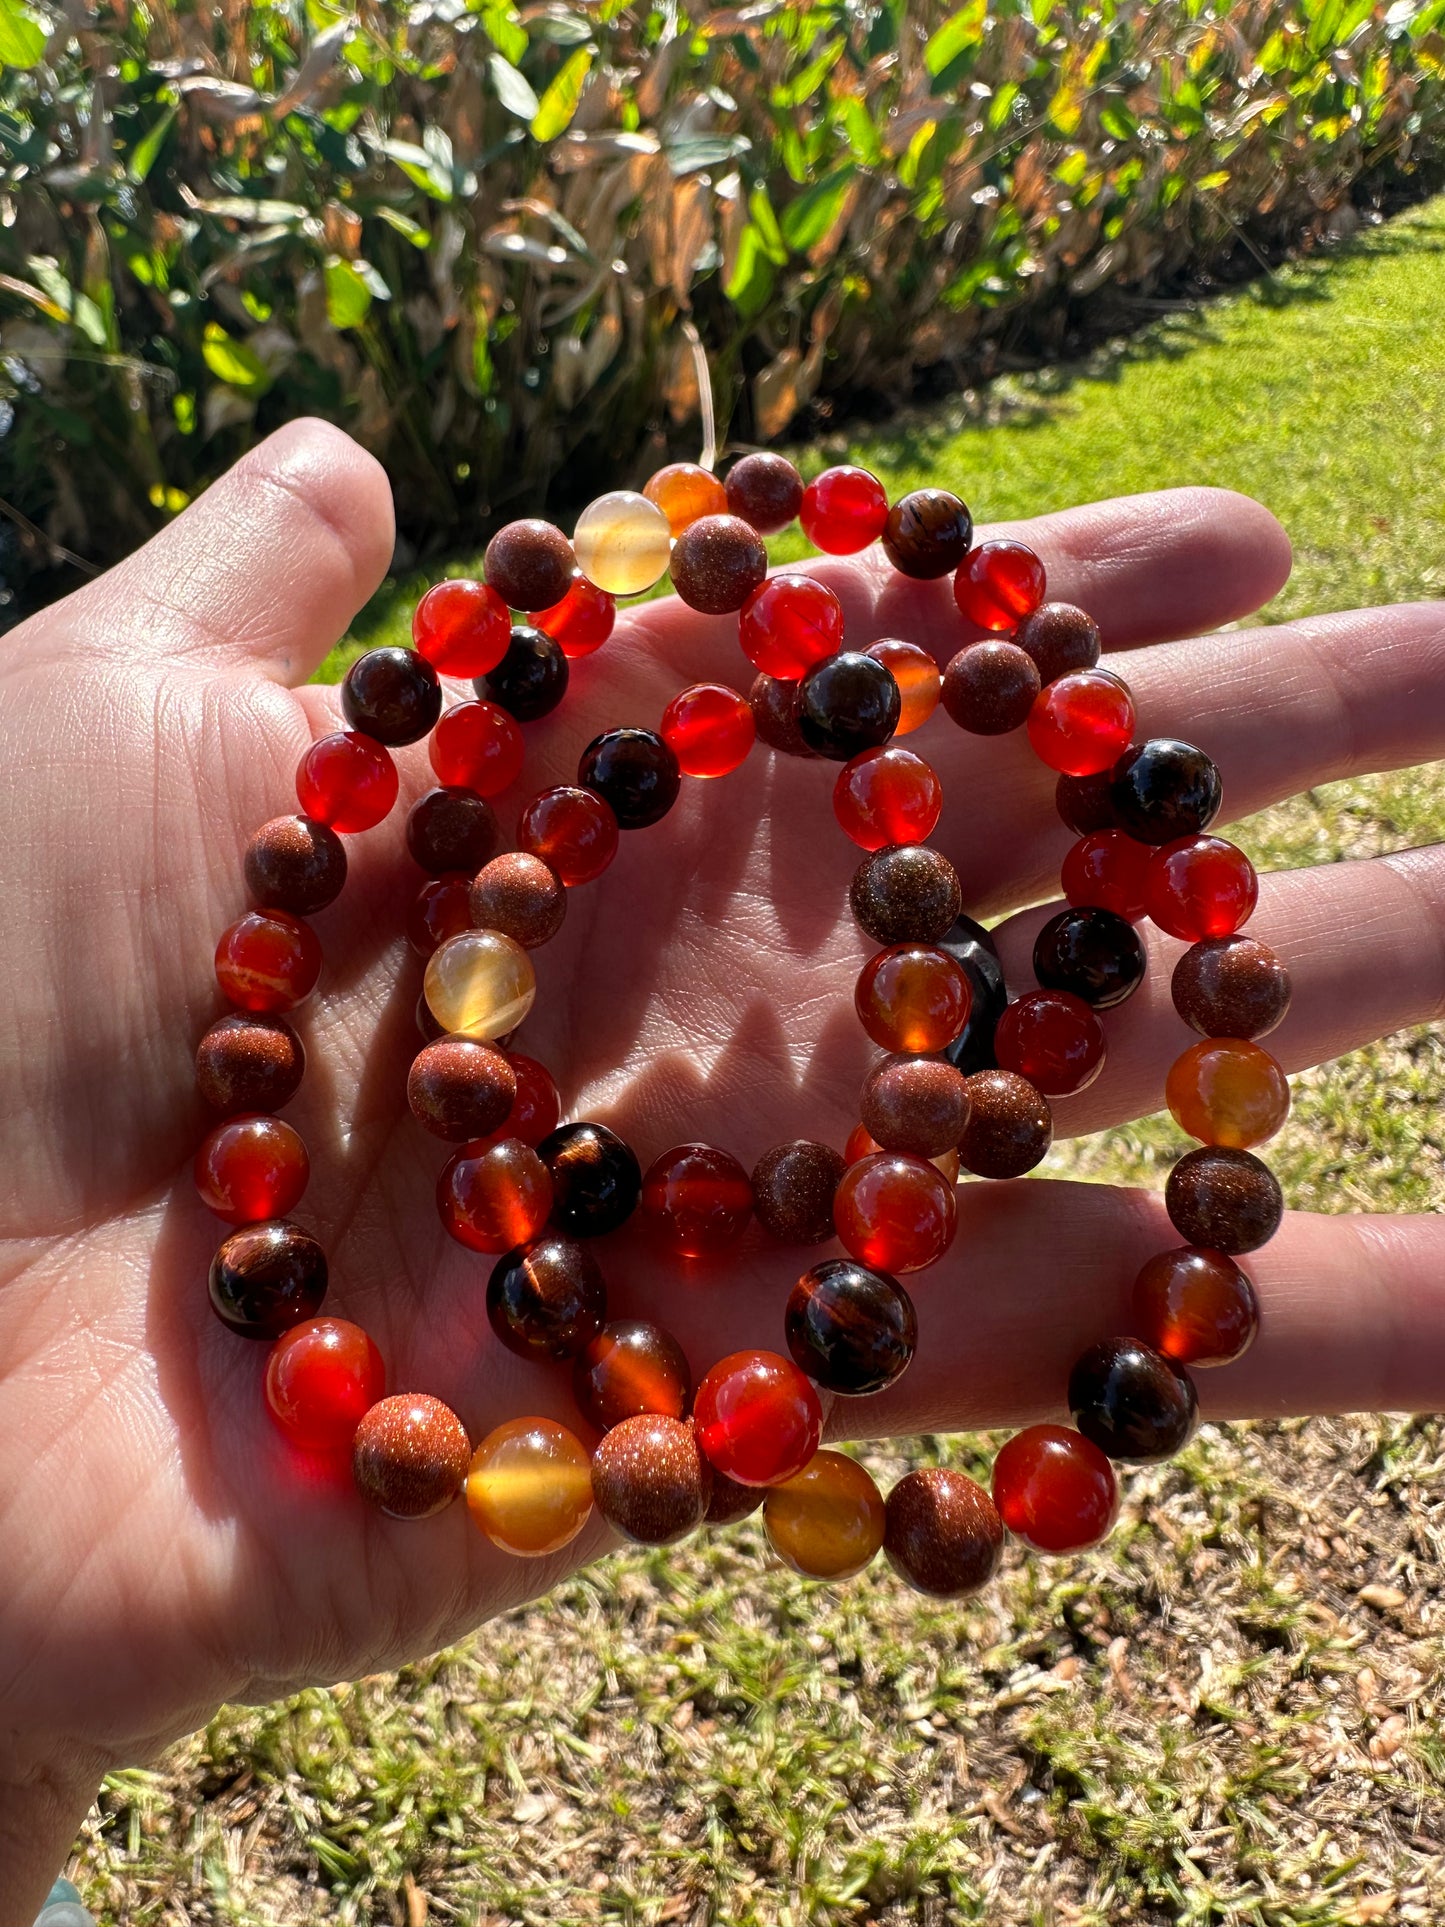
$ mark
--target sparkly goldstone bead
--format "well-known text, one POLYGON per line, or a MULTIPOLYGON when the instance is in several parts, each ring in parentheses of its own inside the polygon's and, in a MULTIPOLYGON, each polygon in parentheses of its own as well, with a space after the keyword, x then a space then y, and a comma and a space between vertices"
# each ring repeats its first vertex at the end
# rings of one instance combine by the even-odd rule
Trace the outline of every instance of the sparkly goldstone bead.
POLYGON ((711 1498, 712 1470, 699 1447, 691 1420, 655 1413, 632 1415, 608 1431, 598 1445, 592 1461, 593 1493, 599 1511, 615 1529, 637 1544, 668 1545, 682 1540, 703 1523, 711 1498))
POLYGON ((764 1529, 772 1549, 788 1566, 806 1577, 838 1581, 857 1575, 870 1563, 883 1543, 886 1507, 876 1485, 864 1467, 840 1452, 826 1449, 819 1451, 801 1473, 767 1491, 764 1506, 764 1529))
POLYGON ((593 1499, 590 1458, 579 1440, 567 1428, 548 1419, 535 1417, 510 1420, 487 1434, 472 1457, 464 1488, 471 1517, 491 1542, 515 1556, 537 1557, 558 1551, 578 1535, 592 1511, 593 1499))
POLYGON ((437 1398, 418 1392, 388 1396, 371 1407, 361 1420, 354 1437, 352 1452, 354 1479, 363 1496, 389 1516, 407 1519, 425 1518, 448 1506, 459 1492, 467 1468, 469 1444, 461 1419, 437 1398))
POLYGON ((527 951, 507 935, 491 930, 473 930, 457 935, 441 945, 429 959, 424 980, 424 995, 429 1008, 448 1033, 486 1040, 498 1038, 515 1029, 531 1009, 536 989, 535 971, 527 951))
POLYGON ((574 534, 575 557, 583 574, 594 586, 615 595, 639 594, 655 585, 668 568, 672 532, 665 512, 639 492, 625 490, 606 493, 589 504, 579 517, 574 534))

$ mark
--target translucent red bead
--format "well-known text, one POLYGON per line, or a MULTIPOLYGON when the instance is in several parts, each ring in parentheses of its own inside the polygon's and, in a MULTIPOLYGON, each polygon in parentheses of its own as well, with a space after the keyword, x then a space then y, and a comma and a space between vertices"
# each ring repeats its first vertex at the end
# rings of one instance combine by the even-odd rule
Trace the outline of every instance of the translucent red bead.
POLYGON ((862 849, 873 851, 891 844, 922 843, 937 825, 942 807, 942 787, 931 765, 911 750, 889 744, 863 751, 845 764, 836 781, 833 793, 834 814, 847 836, 862 849))
POLYGON ((752 1188, 747 1172, 730 1153, 702 1143, 676 1146, 660 1155, 644 1174, 640 1201, 642 1212, 669 1247, 684 1257, 697 1257, 726 1250, 738 1241, 752 1216, 752 1188))
POLYGON ((1061 676, 1042 689, 1027 718, 1027 731, 1034 753, 1051 769, 1073 777, 1092 775, 1111 767, 1131 741, 1136 721, 1133 699, 1126 685, 1108 670, 1090 669, 1061 676))
POLYGON ((954 1188, 931 1161, 904 1155, 879 1153, 851 1163, 841 1179, 834 1200, 834 1219, 840 1241, 852 1256, 869 1267, 891 1273, 906 1273, 924 1268, 939 1259, 951 1243, 957 1221, 954 1188))
POLYGON ((358 1425, 369 1408, 385 1396, 386 1376, 382 1356, 370 1337, 359 1326, 340 1319, 316 1318, 294 1326, 277 1340, 268 1359, 265 1380, 265 1402, 277 1425, 292 1444, 304 1450, 319 1452, 349 1451, 358 1425))
POLYGON ((1024 1077, 1046 1096, 1064 1096, 1083 1090, 1099 1075, 1105 1059, 1106 1043, 1102 1024, 1092 1008, 1076 995, 1064 991, 1043 990, 1027 993, 1006 1007, 995 1032, 994 1049, 999 1067, 1024 1077))
POLYGON ((769 577, 748 597, 739 616, 739 639, 743 652, 759 671, 786 682, 800 680, 812 666, 838 651, 844 637, 843 607, 834 593, 823 584, 808 576, 780 574, 769 577))
POLYGON ((799 510, 799 520, 808 540, 825 553, 843 555, 858 553, 880 537, 887 521, 889 506, 886 493, 876 476, 858 466, 842 465, 826 470, 805 487, 799 510))
POLYGON ((1027 545, 1007 538, 981 544, 967 554, 954 575, 954 597, 963 616, 980 628, 1006 635, 1045 601, 1046 575, 1043 562, 1027 545))
POLYGON ((220 935, 215 954, 215 967, 221 990, 238 1009, 255 1012, 285 1012, 302 1002, 314 990, 321 971, 322 953, 319 941, 307 922, 277 910, 247 912, 220 935))
POLYGON ((1155 851, 1147 876, 1147 912, 1156 925, 1172 936, 1190 942, 1230 935, 1242 927, 1252 914, 1258 899, 1258 879, 1252 864, 1242 851, 1226 840, 1210 836, 1183 838, 1155 851))
POLYGON ((1259 1314, 1254 1288, 1246 1273, 1225 1254, 1207 1248, 1184 1246, 1155 1255, 1141 1268, 1133 1291, 1133 1323, 1141 1338, 1162 1355, 1186 1366, 1209 1367, 1233 1362, 1249 1348, 1258 1330, 1259 1314))
POLYGON ((578 573, 562 600, 532 616, 533 626, 556 641, 567 658, 578 659, 591 654, 607 640, 615 625, 616 599, 578 573))
POLYGON ((610 864, 617 852, 619 833, 617 819, 607 802, 590 789, 561 785, 538 794, 524 809, 518 822, 517 839, 520 848, 547 861, 564 884, 571 888, 596 879, 610 864))
POLYGON ((730 1354, 712 1367, 695 1389, 693 1415, 698 1441, 710 1463, 728 1479, 745 1486, 772 1486, 796 1475, 812 1459, 821 1438, 822 1413, 818 1395, 811 1382, 790 1359, 769 1351, 751 1350, 730 1354))
POLYGON ((309 1180, 309 1160, 303 1140, 289 1124, 268 1114, 231 1118, 211 1132, 195 1155, 194 1179, 203 1203, 226 1222, 238 1225, 285 1217, 299 1201, 309 1180))
POLYGON ((438 1210, 445 1228, 457 1241, 476 1251, 500 1254, 535 1238, 545 1225, 553 1203, 553 1186, 549 1169, 534 1149, 514 1139, 505 1139, 474 1155, 470 1145, 449 1160, 437 1183, 438 1210))
POLYGON ((525 751, 523 735, 513 717, 495 704, 478 701, 458 704, 444 712, 429 739, 429 757, 440 784, 467 788, 488 799, 497 796, 510 787, 521 773, 525 751))
POLYGON ((680 692, 667 707, 661 721, 660 734, 672 752, 683 775, 713 779, 733 772, 745 761, 755 741, 756 729, 751 705, 739 692, 723 684, 696 684, 680 692))
POLYGON ((445 941, 471 927, 470 880, 466 875, 454 873, 430 880, 422 886, 408 913, 407 934, 410 945, 419 956, 428 957, 445 941))
POLYGON ((944 951, 929 945, 895 945, 876 954, 861 971, 855 991, 855 1007, 865 1031, 873 1041, 888 1051, 914 1054, 944 1050, 964 1030, 972 1000, 971 983, 960 965, 944 951))
POLYGON ((1117 1517, 1119 1502, 1116 1478, 1110 1460, 1098 1447, 1070 1428, 1042 1423, 1020 1432, 1006 1442, 995 1459, 992 1477, 993 1498, 1005 1528, 1033 1549, 1048 1554, 1074 1553, 1098 1544, 1107 1536, 1117 1517))
POLYGON ((308 815, 341 833, 358 833, 379 825, 396 802, 399 784, 395 762, 385 747, 361 732, 345 731, 320 738, 305 752, 298 768, 296 788, 301 808, 308 815))
POLYGON ((1147 883, 1153 850, 1118 829, 1096 831, 1079 839, 1069 850, 1062 865, 1061 881, 1065 897, 1071 905, 1104 908, 1135 923, 1147 914, 1147 883))
POLYGON ((465 1148, 472 1155, 510 1138, 535 1148, 557 1127, 560 1115, 560 1095, 550 1072, 537 1060, 521 1052, 504 1052, 515 1074, 516 1090, 511 1109, 502 1126, 488 1137, 470 1141, 465 1148))
POLYGON ((414 613, 412 631, 416 650, 442 674, 468 680, 489 673, 503 658, 510 643, 511 619, 508 606, 494 589, 476 580, 458 579, 438 583, 421 598, 414 613))

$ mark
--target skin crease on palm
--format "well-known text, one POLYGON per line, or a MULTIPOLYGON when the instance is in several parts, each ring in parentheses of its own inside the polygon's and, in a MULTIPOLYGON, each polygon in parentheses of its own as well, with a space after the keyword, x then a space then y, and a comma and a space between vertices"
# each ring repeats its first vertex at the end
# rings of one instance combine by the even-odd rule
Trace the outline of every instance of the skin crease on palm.
MULTIPOLYGON (((336 690, 302 684, 384 573, 393 547, 390 496, 380 468, 333 428, 300 422, 261 447, 133 559, 0 641, 0 784, 8 832, 0 861, 9 932, 0 1033, 0 1927, 31 1918, 108 1766, 144 1760, 228 1699, 259 1699, 396 1665, 545 1590, 609 1542, 595 1527, 559 1557, 520 1562, 490 1548, 459 1507, 416 1526, 369 1513, 339 1473, 293 1457, 261 1410, 262 1347, 236 1339, 208 1311, 204 1279, 221 1228, 196 1199, 188 1164, 206 1124, 193 1089, 194 1042, 221 1009, 210 960, 216 935, 244 907, 239 857, 251 828, 293 808, 297 756, 339 714, 336 690)), ((521 1042, 556 1071, 566 1114, 610 1121, 647 1159, 680 1140, 723 1143, 745 1161, 795 1135, 843 1142, 870 1053, 850 1005, 866 943, 846 909, 855 852, 831 818, 832 768, 759 753, 728 780, 692 784, 661 826, 630 836, 606 877, 572 895, 564 931, 538 958, 539 998, 521 1042)), ((1197 739, 1221 764, 1231 818, 1324 780, 1429 760, 1445 748, 1445 605, 1420 605, 1207 635, 1258 610, 1289 573, 1288 540, 1264 508, 1224 491, 1189 489, 1069 511, 1017 528, 1046 558, 1052 595, 1091 608, 1135 689, 1143 732, 1197 739)), ((444 1151, 411 1121, 403 1096, 421 971, 400 933, 419 876, 402 848, 403 812, 348 845, 352 874, 341 902, 315 919, 328 959, 319 994, 301 1016, 309 1076, 288 1114, 310 1146, 312 1185, 297 1212, 331 1255, 331 1311, 364 1324, 385 1352, 392 1387, 430 1390, 456 1407, 473 1437, 522 1412, 571 1416, 565 1372, 526 1365, 498 1347, 484 1314, 487 1261, 442 1232, 432 1198, 444 1151)), ((1157 1196, 1034 1180, 963 1187, 954 1249, 915 1285, 921 1328, 917 1361, 893 1392, 831 1411, 836 1437, 876 1437, 1059 1417, 1068 1364, 1085 1343, 1119 1328, 1137 1264, 1175 1238, 1157 1196)), ((1265 1324, 1248 1359, 1200 1379, 1206 1417, 1438 1406, 1445 1391, 1445 1222, 1296 1215, 1255 1259, 1265 1324)), ((1292 1071, 1440 1013, 1445 1002, 1445 855, 1428 851, 1265 880, 1253 928, 1291 964, 1295 1006, 1271 1045, 1292 1071)), ((1052 810, 1052 781, 1020 739, 967 739, 940 714, 915 742, 938 766, 947 795, 940 833, 973 912, 996 917, 1012 984, 1024 987, 1033 935, 1069 839, 1052 810)), ((746 678, 731 619, 706 620, 669 601, 640 606, 574 674, 561 710, 527 731, 526 791, 572 776, 581 746, 606 726, 655 720, 688 680, 746 678)), ((682 1338, 696 1371, 741 1345, 780 1346, 782 1299, 809 1256, 748 1238, 737 1257, 683 1279, 630 1226, 599 1247, 615 1315, 655 1314, 682 1338)), ((1091 1131, 1158 1108, 1165 1066, 1187 1039, 1167 996, 1176 946, 1151 934, 1152 978, 1109 1022, 1110 1061, 1093 1089, 1056 1107, 1059 1132, 1091 1131)), ((845 599, 851 641, 903 634, 947 657, 961 638, 947 583, 906 583, 873 556, 815 566, 845 599)), ((399 752, 404 805, 431 781, 422 745, 399 752)))

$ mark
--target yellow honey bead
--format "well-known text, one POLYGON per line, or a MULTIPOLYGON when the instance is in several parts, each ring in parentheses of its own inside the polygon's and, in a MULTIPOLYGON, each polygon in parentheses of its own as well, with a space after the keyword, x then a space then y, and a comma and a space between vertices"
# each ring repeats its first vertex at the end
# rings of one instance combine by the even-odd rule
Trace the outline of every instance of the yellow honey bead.
POLYGON ((695 463, 680 462, 667 465, 650 478, 643 491, 646 499, 658 506, 667 517, 672 534, 675 538, 694 522, 706 516, 728 513, 728 497, 723 483, 708 470, 695 463))
POLYGON ((489 1541, 515 1556, 538 1557, 557 1551, 576 1537, 593 1511, 592 1469, 586 1449, 569 1429, 545 1418, 514 1419, 496 1428, 481 1442, 471 1460, 464 1491, 470 1515, 489 1541))
POLYGON ((427 964, 423 987, 426 1003, 438 1023, 449 1033, 484 1040, 497 1038, 516 1028, 532 1007, 536 991, 535 969, 526 950, 511 938, 493 929, 462 932, 440 945, 427 964))
POLYGON ((612 491, 597 498, 581 513, 574 534, 574 550, 582 574, 596 587, 614 595, 635 595, 653 587, 667 570, 670 554, 671 532, 667 516, 657 505, 635 491, 612 491))
POLYGON ((885 1504, 872 1478, 860 1464, 840 1452, 823 1449, 796 1476, 769 1489, 764 1506, 764 1528, 770 1544, 779 1557, 794 1570, 811 1578, 839 1580, 854 1576, 870 1563, 884 1540, 885 1504))
POLYGON ((1166 1081, 1166 1102, 1179 1126, 1202 1143, 1236 1149, 1247 1149, 1276 1134, 1289 1113, 1290 1095, 1285 1075, 1276 1060, 1255 1042, 1234 1038, 1207 1038, 1186 1051, 1173 1063, 1166 1081))

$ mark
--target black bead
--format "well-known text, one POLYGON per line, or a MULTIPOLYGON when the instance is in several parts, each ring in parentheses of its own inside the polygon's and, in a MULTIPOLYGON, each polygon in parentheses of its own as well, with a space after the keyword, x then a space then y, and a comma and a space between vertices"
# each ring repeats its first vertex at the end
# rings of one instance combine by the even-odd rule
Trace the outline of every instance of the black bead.
POLYGON ((899 1378, 913 1357, 917 1338, 917 1318, 912 1300, 896 1279, 848 1260, 830 1260, 815 1266, 801 1277, 789 1298, 785 1313, 785 1336, 790 1353, 800 1369, 823 1388, 844 1395, 866 1395, 882 1390, 899 1378))
POLYGON ((1042 988, 1071 992, 1096 1008, 1110 1008, 1126 1000, 1140 986, 1147 968, 1147 953, 1135 927, 1112 910, 1075 906, 1051 918, 1037 934, 1033 955, 1034 974, 1042 988))
MULTIPOLYGON (((1082 777, 1059 775, 1055 792, 1056 809, 1063 822, 1079 836, 1120 827, 1112 792, 1114 768, 1082 777)), ((1125 757, 1135 752, 1125 751, 1125 757)))
POLYGON ((548 1166, 554 1183, 553 1224, 574 1238, 602 1235, 619 1227, 635 1210, 641 1190, 641 1170, 637 1158, 625 1141, 605 1126, 585 1121, 561 1126, 542 1140, 537 1152, 548 1166))
POLYGON ((1144 844, 1159 845, 1204 832, 1217 816, 1222 802, 1222 783, 1218 767, 1202 749, 1175 739, 1152 739, 1125 752, 1112 770, 1111 800, 1119 825, 1144 844))
POLYGON ((594 738, 584 751, 578 766, 578 783, 602 796, 612 808, 621 830, 644 828, 660 820, 672 807, 679 793, 681 780, 678 762, 669 745, 657 733, 636 726, 612 729, 594 738))
POLYGON ((558 644, 544 632, 529 625, 515 625, 506 654, 493 670, 473 683, 479 698, 496 704, 519 721, 534 721, 551 712, 562 700, 569 682, 568 660, 558 644))
POLYGON ((429 733, 441 714, 443 695, 440 681, 431 663, 414 651, 397 645, 369 650, 352 663, 342 684, 342 708, 350 727, 388 746, 402 746, 419 740, 429 733))
POLYGON ((289 1220, 275 1220, 241 1227, 226 1238, 215 1254, 209 1273, 209 1295, 215 1315, 236 1334, 253 1339, 272 1339, 318 1312, 327 1288, 328 1270, 324 1251, 316 1239, 289 1220))
POLYGON ((810 670, 799 685, 798 730, 806 745, 825 758, 844 762, 867 749, 881 745, 894 734, 901 714, 901 696, 896 682, 884 664, 861 652, 844 652, 824 659, 810 670))
POLYGON ((549 1235, 506 1253, 493 1268, 488 1283, 486 1304, 490 1324, 502 1343, 519 1357, 560 1362, 577 1356, 606 1323, 606 1286, 600 1269, 589 1251, 575 1240, 549 1235))
POLYGON ((1069 1376, 1068 1403, 1078 1430, 1112 1459, 1148 1463, 1171 1457, 1190 1439, 1198 1421, 1197 1396, 1192 1380, 1183 1368, 1137 1340, 1117 1337, 1092 1346, 1077 1360, 1069 1376))
POLYGON ((958 963, 968 978, 972 995, 968 1017, 961 1033, 942 1054, 966 1076, 978 1070, 998 1068, 993 1046, 996 1027, 1008 1003, 1007 987, 993 938, 984 926, 962 915, 936 944, 958 963))
POLYGON ((497 851, 501 837, 495 813, 488 801, 469 789, 448 786, 436 788, 422 796, 408 813, 406 836, 409 853, 422 869, 435 877, 455 872, 474 875, 497 851))

